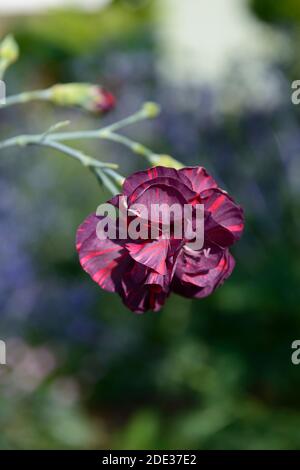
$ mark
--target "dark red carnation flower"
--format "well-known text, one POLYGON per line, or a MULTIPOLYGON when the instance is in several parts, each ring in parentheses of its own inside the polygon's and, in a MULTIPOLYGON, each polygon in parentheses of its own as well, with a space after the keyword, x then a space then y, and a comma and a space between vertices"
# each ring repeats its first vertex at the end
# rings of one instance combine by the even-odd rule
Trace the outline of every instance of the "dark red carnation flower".
MULTIPOLYGON (((126 197, 126 209, 129 221, 138 220, 148 231, 147 239, 120 238, 118 228, 119 219, 115 220, 116 229, 114 238, 99 239, 97 235, 97 226, 104 218, 91 214, 79 228, 77 234, 77 248, 82 268, 105 290, 118 293, 127 307, 138 314, 148 310, 159 311, 172 291, 184 296, 200 298, 209 295, 229 277, 234 267, 234 260, 228 248, 241 237, 244 226, 243 211, 226 192, 220 189, 212 177, 201 167, 184 168, 179 170, 163 167, 155 167, 144 171, 138 172, 128 177, 123 184, 122 193, 111 200, 110 204, 117 205, 126 197), (204 239, 202 249, 193 249, 184 232, 181 237, 174 236, 170 228, 169 232, 170 236, 166 237, 161 217, 152 216, 151 209, 152 204, 165 204, 170 208, 174 203, 183 208, 189 204, 192 208, 190 223, 193 228, 195 224, 195 209, 198 203, 204 205, 204 239), (150 219, 145 219, 136 209, 136 204, 140 204, 149 209, 150 219), (151 228, 155 225, 159 228, 156 238, 151 238, 151 228)), ((170 225, 176 221, 171 218, 170 225)))

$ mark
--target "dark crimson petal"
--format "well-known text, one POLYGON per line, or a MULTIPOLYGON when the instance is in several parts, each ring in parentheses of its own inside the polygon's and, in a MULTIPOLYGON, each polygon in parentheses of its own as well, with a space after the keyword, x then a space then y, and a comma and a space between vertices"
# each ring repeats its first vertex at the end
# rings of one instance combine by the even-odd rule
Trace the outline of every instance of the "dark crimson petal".
POLYGON ((136 262, 131 258, 131 262, 126 273, 124 274, 122 282, 123 293, 126 297, 132 289, 137 289, 137 285, 140 288, 144 286, 145 281, 148 275, 151 270, 145 266, 136 262))
POLYGON ((178 179, 163 177, 159 177, 141 184, 132 192, 128 198, 128 206, 137 202, 147 205, 149 208, 151 203, 166 203, 172 205, 173 203, 184 204, 197 197, 196 193, 178 179))
POLYGON ((154 312, 158 312, 164 305, 169 295, 169 291, 168 293, 163 292, 158 285, 158 291, 155 287, 155 286, 151 285, 148 290, 149 302, 149 309, 153 310, 154 312))
POLYGON ((95 231, 95 224, 96 226, 99 220, 95 214, 90 214, 79 227, 77 230, 76 237, 76 249, 79 251, 81 248, 83 243, 93 235, 95 231))
POLYGON ((124 303, 128 308, 134 312, 139 314, 144 313, 149 310, 157 312, 161 309, 167 299, 167 295, 161 291, 158 292, 153 286, 140 287, 138 288, 132 289, 126 296, 122 297, 124 303))
POLYGON ((198 194, 207 189, 213 188, 217 188, 218 186, 214 179, 211 177, 203 167, 186 167, 178 171, 181 178, 183 176, 189 180, 192 189, 198 194))
POLYGON ((152 277, 150 269, 137 263, 134 263, 131 269, 124 276, 122 280, 122 285, 123 289, 121 292, 121 296, 125 305, 131 310, 136 313, 143 313, 148 310, 159 311, 165 302, 169 294, 169 285, 165 284, 160 275, 152 277))
POLYGON ((215 246, 219 247, 226 248, 233 244, 235 242, 235 238, 233 234, 226 228, 216 222, 213 218, 210 213, 205 213, 204 232, 205 230, 205 247, 211 247, 215 246))
POLYGON ((96 232, 97 224, 102 219, 93 214, 88 217, 78 229, 76 241, 76 247, 78 251, 80 263, 85 271, 91 276, 94 281, 107 291, 114 292, 119 290, 121 285, 121 277, 126 271, 131 259, 125 247, 126 240, 109 240, 111 239, 100 240, 97 236, 96 232))
POLYGON ((161 177, 172 179, 176 181, 180 179, 188 187, 190 187, 190 183, 188 179, 184 177, 180 177, 178 171, 172 168, 158 166, 146 170, 137 172, 131 175, 125 179, 122 189, 122 193, 127 196, 130 196, 141 184, 146 183, 150 185, 152 180, 161 177))
POLYGON ((182 281, 177 277, 175 276, 172 282, 171 287, 171 291, 183 297, 188 298, 199 298, 201 293, 204 289, 189 283, 186 283, 182 281))
POLYGON ((185 272, 185 274, 195 275, 200 273, 204 273, 211 269, 215 268, 219 263, 223 255, 223 250, 217 247, 208 248, 200 251, 195 251, 187 247, 185 247, 180 254, 177 261, 176 270, 176 275, 181 278, 185 272))
POLYGON ((149 286, 156 287, 156 291, 159 292, 163 291, 167 293, 169 292, 169 281, 170 277, 167 273, 167 275, 162 275, 157 273, 153 271, 151 271, 145 280, 145 285, 149 286))
POLYGON ((135 313, 140 313, 138 314, 144 313, 149 309, 149 305, 147 295, 148 297, 148 290, 143 287, 138 286, 140 287, 138 288, 134 288, 128 291, 129 292, 125 295, 127 296, 122 296, 122 299, 125 306, 135 313))
POLYGON ((205 288, 205 295, 209 295, 211 293, 227 279, 231 274, 234 268, 235 264, 234 257, 230 254, 229 250, 225 250, 221 259, 216 267, 208 270, 207 273, 200 274, 192 277, 187 276, 183 276, 183 281, 193 281, 192 283, 201 287, 205 288))
POLYGON ((130 255, 134 260, 143 265, 153 269, 158 273, 163 275, 167 273, 167 269, 166 262, 168 252, 169 244, 169 240, 161 238, 153 241, 130 242, 125 245, 130 255))
POLYGON ((179 275, 175 274, 171 287, 173 291, 183 296, 188 297, 202 298, 208 296, 226 280, 231 274, 235 265, 234 259, 228 250, 224 250, 223 254, 216 268, 210 269, 206 272, 193 275, 182 272, 178 272, 179 275))
POLYGON ((224 227, 233 235, 235 241, 239 239, 244 229, 244 218, 243 209, 238 205, 234 201, 227 193, 219 189, 211 189, 204 191, 201 195, 201 203, 203 203, 205 207, 205 211, 209 212, 215 222, 224 227))
POLYGON ((177 258, 177 257, 184 245, 184 240, 178 239, 171 237, 169 241, 170 243, 168 255, 169 257, 173 257, 177 258))

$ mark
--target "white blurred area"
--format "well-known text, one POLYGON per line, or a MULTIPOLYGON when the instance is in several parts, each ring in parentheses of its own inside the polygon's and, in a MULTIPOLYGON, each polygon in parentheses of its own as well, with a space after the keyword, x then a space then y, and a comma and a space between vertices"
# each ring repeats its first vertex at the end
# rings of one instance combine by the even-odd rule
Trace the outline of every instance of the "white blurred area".
POLYGON ((80 8, 84 10, 90 11, 98 9, 105 6, 111 2, 111 0, 0 0, 0 15, 12 15, 33 14, 35 13, 51 11, 51 9, 66 8, 80 8))
POLYGON ((279 78, 270 71, 270 67, 273 62, 281 59, 285 60, 289 55, 289 49, 286 38, 258 20, 249 9, 248 0, 160 0, 157 4, 157 16, 160 22, 158 30, 158 41, 160 53, 159 69, 162 79, 176 86, 184 86, 199 87, 199 85, 207 85, 220 95, 220 101, 225 108, 239 108, 249 102, 253 106, 268 106, 276 103, 280 95, 280 87, 279 78))

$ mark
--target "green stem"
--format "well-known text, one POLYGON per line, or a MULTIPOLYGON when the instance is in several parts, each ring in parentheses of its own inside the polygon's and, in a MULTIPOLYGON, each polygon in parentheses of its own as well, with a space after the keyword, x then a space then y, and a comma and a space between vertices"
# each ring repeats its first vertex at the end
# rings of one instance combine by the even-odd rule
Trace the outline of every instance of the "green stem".
POLYGON ((44 100, 42 101, 48 100, 50 95, 48 90, 37 90, 29 92, 24 92, 16 95, 12 95, 12 96, 6 98, 5 103, 1 104, 0 108, 4 108, 17 104, 21 104, 29 102, 35 100, 44 100))
MULTIPOLYGON (((151 115, 151 113, 149 113, 149 108, 148 110, 149 103, 145 103, 143 107, 141 109, 130 116, 110 125, 102 129, 102 132, 114 132, 121 129, 129 126, 138 122, 155 117, 155 115, 151 115)), ((151 103, 152 107, 157 106, 156 116, 157 115, 158 115, 160 111, 159 112, 159 107, 153 103, 154 104, 151 103)))
POLYGON ((13 146, 17 146, 24 147, 30 145, 38 145, 52 148, 60 151, 78 160, 85 166, 107 167, 108 168, 114 169, 118 168, 118 165, 112 163, 102 162, 92 158, 82 152, 75 149, 71 147, 49 139, 49 136, 43 140, 43 136, 39 135, 24 135, 9 139, 8 139, 0 143, 0 149, 1 149, 13 146))
MULTIPOLYGON (((107 171, 102 168, 98 168, 92 167, 91 169, 100 183, 104 185, 112 194, 113 195, 120 193, 121 184, 117 181, 116 180, 116 184, 113 182, 107 173, 107 171)), ((119 174, 120 178, 123 178, 120 176, 119 174)))
POLYGON ((71 157, 80 162, 84 166, 90 168, 92 172, 96 175, 97 179, 101 181, 106 187, 114 195, 118 193, 124 179, 121 175, 114 170, 118 168, 118 165, 112 163, 102 162, 95 159, 76 149, 64 144, 50 140, 42 135, 37 136, 21 136, 7 140, 0 144, 0 148, 15 146, 19 146, 23 147, 29 145, 38 145, 54 149, 71 157), (116 185, 112 183, 111 179, 116 182, 116 185))
MULTIPOLYGON (((135 153, 144 156, 149 160, 151 164, 155 164, 158 160, 158 156, 148 148, 136 142, 125 136, 115 133, 116 130, 122 129, 128 126, 146 119, 153 118, 160 113, 159 107, 154 103, 145 103, 141 109, 132 115, 108 126, 99 129, 86 131, 77 131, 53 133, 47 135, 47 141, 53 141, 57 142, 66 140, 101 139, 109 140, 120 143, 128 147, 135 153)), ((40 91, 28 92, 7 98, 6 103, 1 107, 9 106, 12 104, 29 101, 32 99, 48 99, 48 90, 38 90, 40 91)), ((23 135, 0 142, 0 149, 15 145, 26 145, 29 143, 39 143, 41 140, 41 135, 23 135)))
POLYGON ((100 138, 122 144, 127 147, 131 150, 136 154, 146 157, 150 163, 154 165, 158 162, 159 156, 154 153, 150 149, 143 145, 125 136, 111 132, 102 132, 100 138))
POLYGON ((97 160, 91 157, 80 151, 65 145, 58 142, 53 142, 48 140, 44 140, 38 143, 34 144, 44 146, 55 149, 79 161, 84 166, 90 167, 101 168, 117 169, 118 165, 113 163, 103 162, 97 160))
POLYGON ((105 173, 115 181, 117 185, 121 188, 125 180, 125 177, 121 175, 113 169, 108 167, 104 169, 105 173))
POLYGON ((0 143, 0 149, 2 149, 14 146, 20 146, 20 147, 28 145, 41 143, 41 140, 42 136, 40 135, 22 135, 7 139, 1 142, 0 143))
POLYGON ((43 142, 48 144, 51 142, 57 144, 62 141, 90 139, 101 139, 116 142, 122 144, 132 150, 136 154, 146 157, 151 164, 156 164, 159 158, 159 156, 143 145, 125 136, 111 132, 108 132, 105 128, 101 130, 73 132, 49 134, 46 140, 41 140, 41 135, 22 135, 12 138, 0 142, 0 149, 18 145, 19 146, 24 146, 34 144, 40 144, 43 142))
MULTIPOLYGON (((109 190, 116 191, 116 186, 111 181, 112 178, 118 186, 122 185, 124 178, 116 172, 112 170, 119 166, 109 163, 103 163, 88 156, 82 152, 62 143, 61 141, 81 139, 99 139, 108 140, 122 144, 133 151, 136 154, 146 157, 153 166, 158 163, 160 156, 154 153, 147 147, 125 136, 115 133, 115 131, 148 118, 153 118, 159 113, 159 109, 157 105, 153 103, 145 103, 141 110, 132 115, 113 124, 100 129, 85 131, 65 132, 53 133, 49 131, 43 134, 29 135, 22 135, 4 140, 0 144, 0 149, 16 146, 39 145, 53 148, 78 160, 85 166, 89 166, 96 175, 109 190)), ((28 101, 32 99, 48 99, 46 90, 32 92, 24 93, 8 98, 4 106, 8 106, 12 104, 28 101)))

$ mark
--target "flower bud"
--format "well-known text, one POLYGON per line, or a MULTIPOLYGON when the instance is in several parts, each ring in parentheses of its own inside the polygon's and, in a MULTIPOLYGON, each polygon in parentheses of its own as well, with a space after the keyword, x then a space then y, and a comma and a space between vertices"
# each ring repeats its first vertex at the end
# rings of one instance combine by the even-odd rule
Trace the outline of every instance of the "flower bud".
POLYGON ((94 113, 105 113, 111 110, 115 105, 115 99, 112 94, 101 87, 96 85, 81 83, 70 83, 68 84, 59 84, 55 85, 49 89, 49 100, 58 105, 63 106, 78 106, 94 113))
POLYGON ((156 117, 160 114, 161 110, 160 106, 157 104, 153 102, 145 102, 143 106, 143 111, 147 117, 151 119, 156 117))
POLYGON ((172 157, 168 155, 157 155, 157 159, 155 161, 155 165, 158 166, 168 167, 176 169, 180 169, 184 167, 184 165, 172 157))
POLYGON ((19 48, 13 36, 9 35, 4 38, 0 44, 0 60, 4 61, 7 67, 18 59, 19 55, 19 48))

